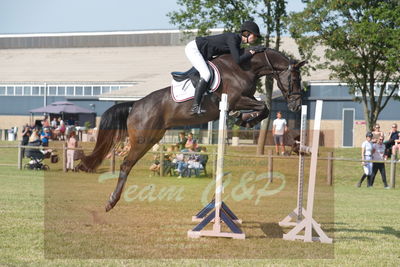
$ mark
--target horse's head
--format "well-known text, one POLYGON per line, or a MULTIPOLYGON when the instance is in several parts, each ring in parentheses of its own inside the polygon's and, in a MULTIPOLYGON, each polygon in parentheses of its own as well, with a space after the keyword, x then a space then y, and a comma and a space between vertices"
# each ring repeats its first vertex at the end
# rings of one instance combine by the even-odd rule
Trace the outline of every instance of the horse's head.
POLYGON ((301 77, 300 68, 308 62, 304 61, 299 62, 290 60, 286 70, 280 72, 276 74, 276 78, 278 86, 282 92, 287 102, 288 107, 290 111, 295 112, 300 111, 302 102, 302 96, 301 77))
POLYGON ((271 75, 277 80, 277 84, 281 91, 288 104, 289 111, 295 112, 299 111, 301 107, 302 102, 301 91, 302 91, 301 84, 301 76, 300 69, 303 65, 307 63, 306 61, 296 62, 298 61, 291 60, 281 53, 275 50, 267 49, 263 52, 256 55, 263 63, 263 71, 261 71, 261 75, 271 75))

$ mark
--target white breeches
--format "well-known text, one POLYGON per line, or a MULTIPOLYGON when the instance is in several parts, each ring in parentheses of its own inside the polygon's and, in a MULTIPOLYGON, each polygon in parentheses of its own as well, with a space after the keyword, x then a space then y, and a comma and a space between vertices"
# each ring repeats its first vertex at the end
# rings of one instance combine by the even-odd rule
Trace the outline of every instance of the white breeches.
POLYGON ((185 49, 185 53, 187 57, 193 66, 195 68, 199 71, 200 75, 200 77, 204 79, 207 83, 210 79, 210 75, 211 76, 207 65, 202 55, 199 51, 196 43, 194 39, 186 45, 185 49))
MULTIPOLYGON (((364 174, 368 175, 372 175, 372 167, 373 163, 371 162, 365 162, 363 166, 364 174)), ((372 158, 372 156, 364 156, 364 159, 367 160, 371 160, 372 158)))

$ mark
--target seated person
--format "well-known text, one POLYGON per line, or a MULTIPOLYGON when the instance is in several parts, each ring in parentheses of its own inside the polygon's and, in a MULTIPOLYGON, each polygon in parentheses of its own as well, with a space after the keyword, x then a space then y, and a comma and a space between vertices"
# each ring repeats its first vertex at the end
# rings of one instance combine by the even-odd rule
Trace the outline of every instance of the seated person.
POLYGON ((400 136, 399 139, 394 140, 394 145, 392 147, 392 154, 395 155, 396 160, 397 158, 397 152, 400 151, 400 136))
POLYGON ((174 171, 177 171, 179 175, 178 178, 180 178, 187 175, 188 165, 188 156, 186 156, 183 154, 177 154, 176 157, 176 170, 174 171))
POLYGON ((154 159, 154 161, 149 168, 149 170, 153 172, 153 175, 157 174, 160 175, 160 165, 159 156, 157 155, 155 155, 153 159, 154 159))
MULTIPOLYGON (((199 161, 203 168, 206 175, 207 175, 206 169, 206 165, 208 161, 208 155, 206 154, 200 154, 199 157, 199 161)), ((202 146, 200 152, 205 153, 207 152, 207 148, 203 146, 203 148, 202 146)))
POLYGON ((392 152, 392 148, 395 144, 395 140, 398 140, 399 138, 399 133, 400 133, 397 129, 397 124, 393 122, 391 131, 388 134, 388 140, 384 142, 386 148, 385 151, 385 158, 386 158, 390 157, 392 152))
POLYGON ((384 138, 384 134, 380 129, 380 125, 378 124, 376 124, 374 128, 374 131, 372 132, 373 136, 372 141, 373 143, 377 143, 377 141, 378 141, 380 137, 384 138))
POLYGON ((175 144, 177 145, 175 146, 178 146, 180 150, 185 149, 185 147, 187 140, 185 133, 186 132, 180 132, 179 135, 179 142, 175 144))
POLYGON ((191 156, 188 161, 189 176, 190 178, 193 170, 194 172, 196 177, 199 177, 200 169, 203 169, 203 167, 200 162, 199 159, 199 157, 193 156, 191 156))
POLYGON ((185 149, 188 150, 196 151, 194 150, 196 150, 198 146, 196 140, 193 139, 193 134, 191 133, 189 133, 187 137, 187 141, 185 145, 185 149))

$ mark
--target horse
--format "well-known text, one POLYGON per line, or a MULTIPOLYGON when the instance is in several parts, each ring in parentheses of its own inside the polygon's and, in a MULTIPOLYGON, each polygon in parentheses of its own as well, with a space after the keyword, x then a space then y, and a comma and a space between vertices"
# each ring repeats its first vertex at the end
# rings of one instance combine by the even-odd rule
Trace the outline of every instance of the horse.
POLYGON ((256 83, 259 78, 270 74, 276 81, 287 103, 288 109, 296 113, 301 107, 301 79, 300 68, 307 62, 292 60, 279 51, 266 48, 262 51, 254 54, 250 59, 239 66, 228 53, 212 59, 212 63, 217 67, 221 75, 221 82, 215 93, 203 96, 202 108, 206 108, 206 114, 192 115, 189 112, 193 100, 177 103, 172 99, 170 86, 154 91, 140 100, 116 104, 104 112, 101 118, 96 144, 91 154, 83 157, 77 167, 85 172, 94 171, 117 143, 128 137, 131 148, 121 164, 118 180, 115 189, 111 194, 105 208, 107 212, 115 206, 119 200, 130 171, 140 158, 161 139, 169 128, 173 127, 207 123, 207 122, 219 119, 219 101, 222 93, 228 93, 229 111, 251 110, 251 113, 241 113, 237 119, 239 125, 252 127, 260 122, 270 114, 265 102, 257 100, 254 96, 256 89, 256 83))

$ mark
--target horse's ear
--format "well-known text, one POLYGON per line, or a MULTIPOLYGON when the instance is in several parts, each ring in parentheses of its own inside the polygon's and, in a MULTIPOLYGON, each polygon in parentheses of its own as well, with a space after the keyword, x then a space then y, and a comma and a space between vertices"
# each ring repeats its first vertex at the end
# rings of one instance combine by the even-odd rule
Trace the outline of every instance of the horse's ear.
POLYGON ((295 65, 296 68, 300 68, 309 62, 306 60, 304 60, 300 62, 295 65))

